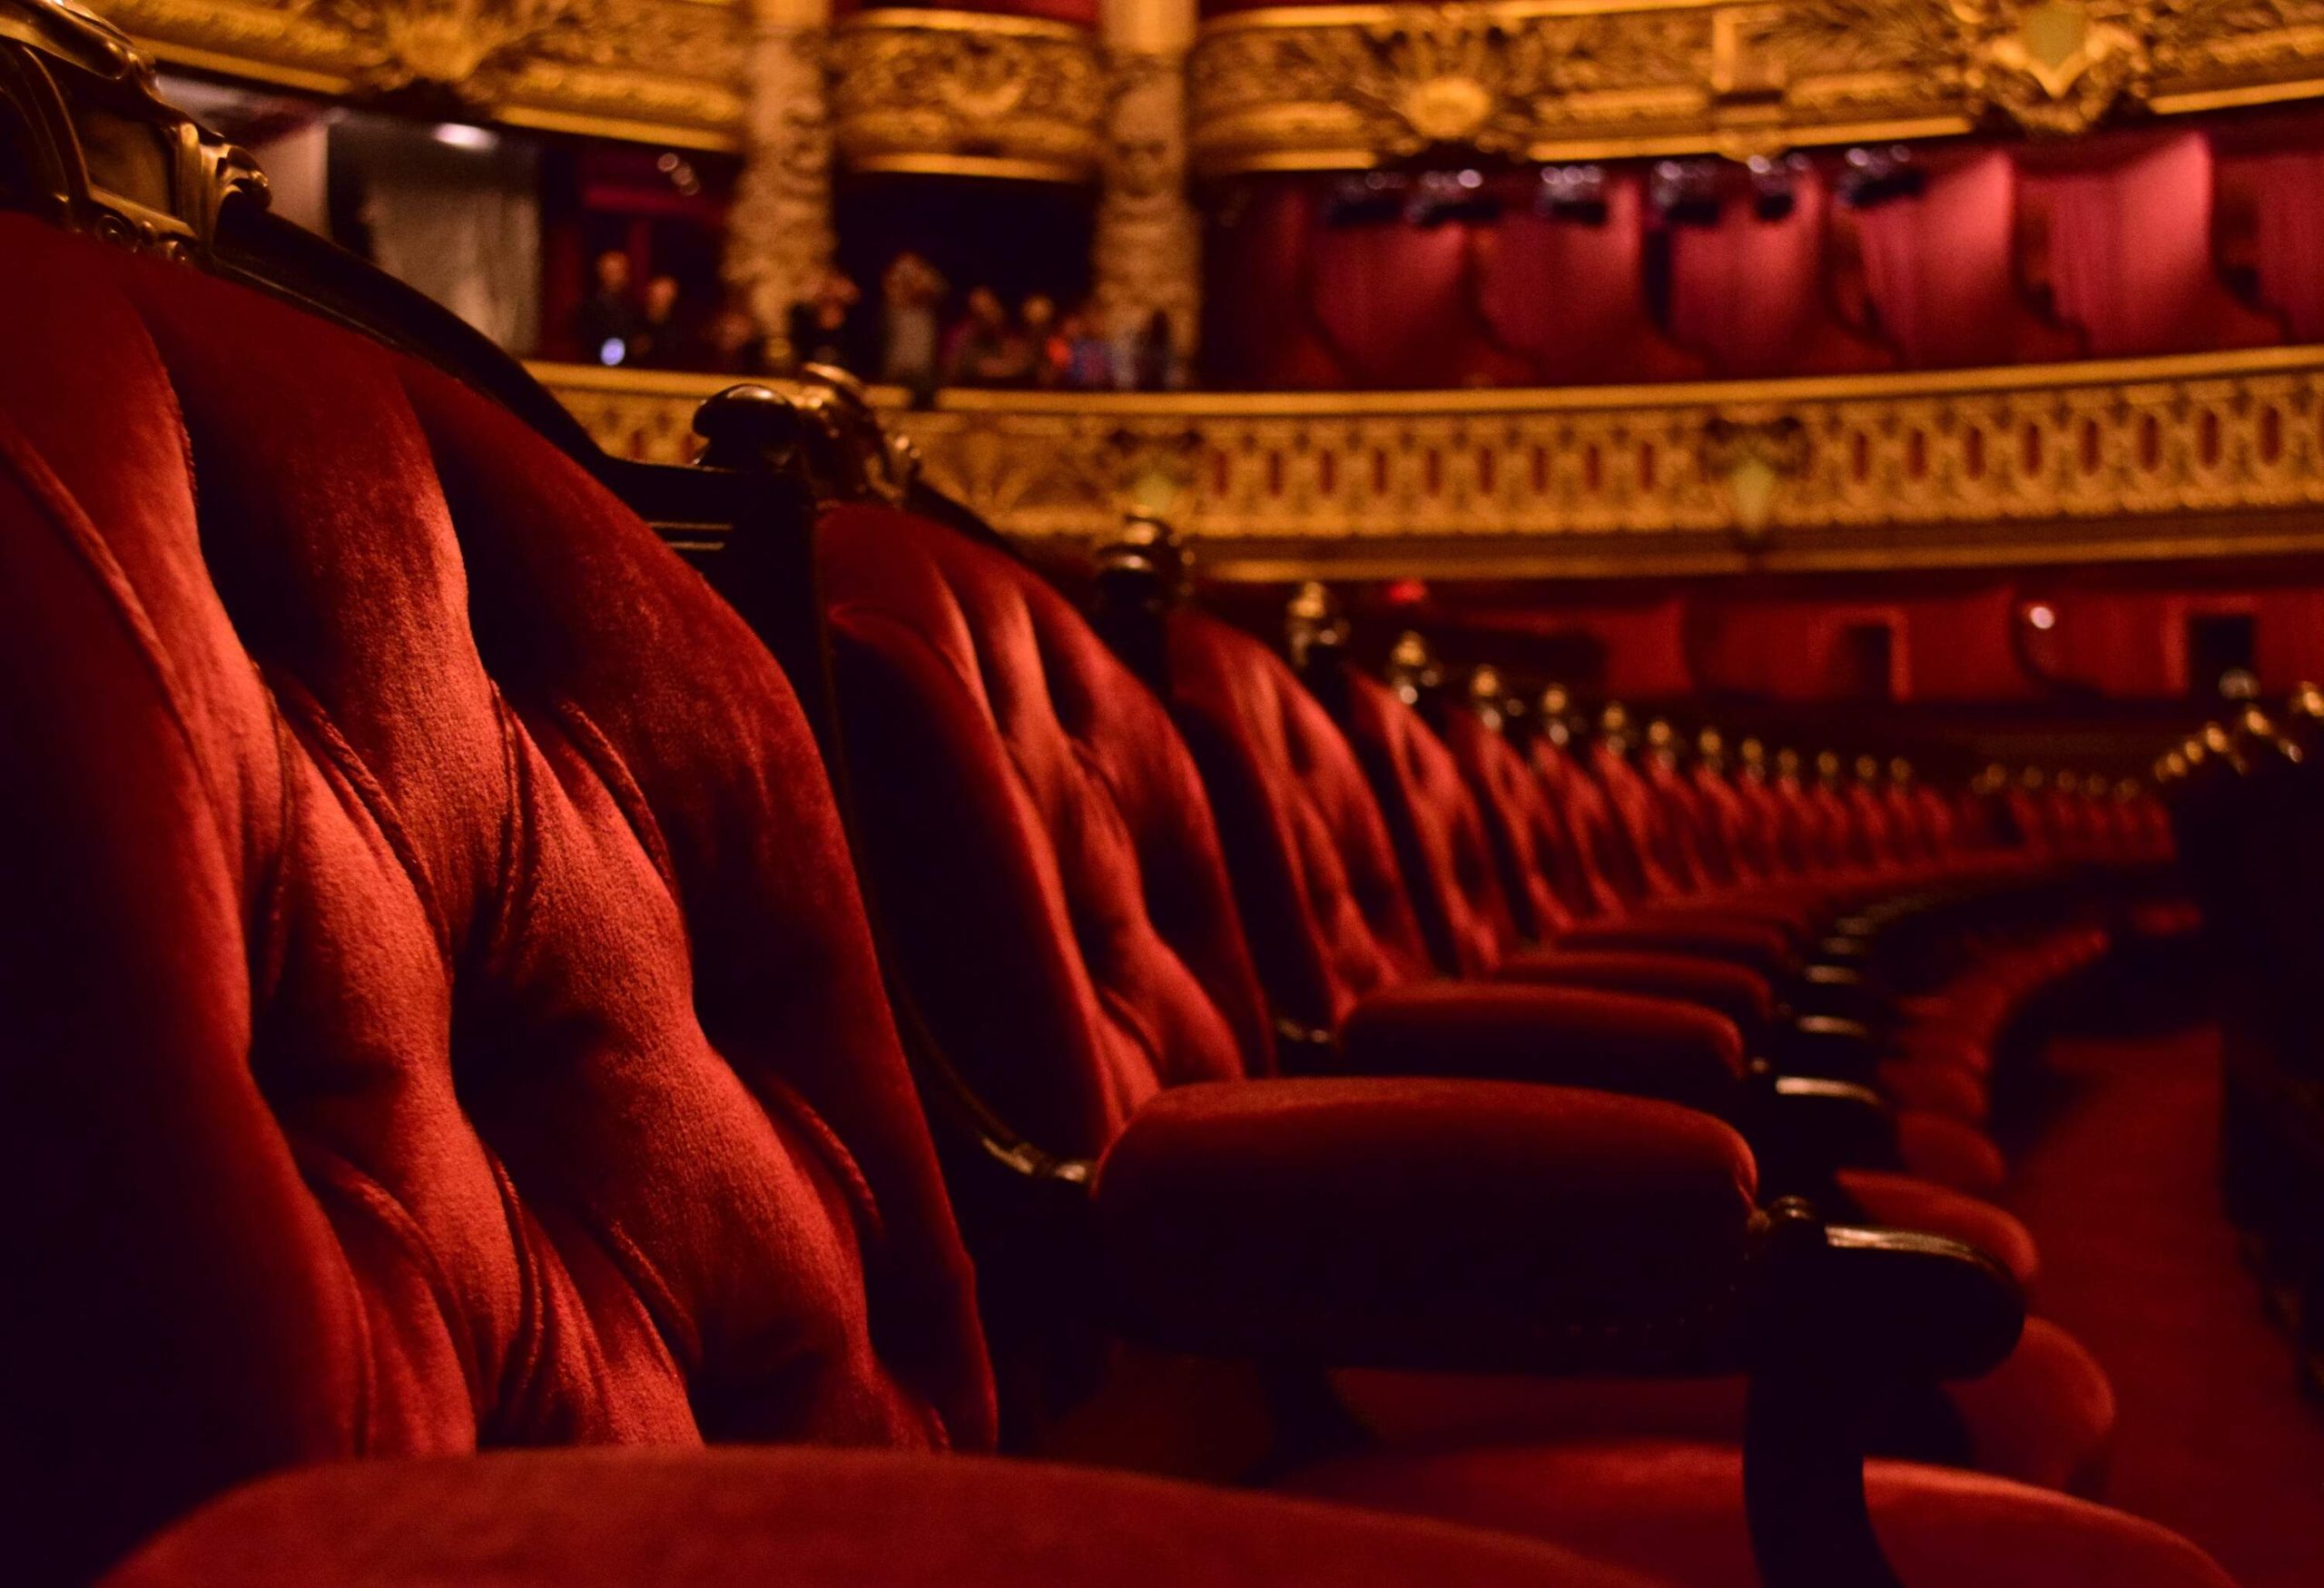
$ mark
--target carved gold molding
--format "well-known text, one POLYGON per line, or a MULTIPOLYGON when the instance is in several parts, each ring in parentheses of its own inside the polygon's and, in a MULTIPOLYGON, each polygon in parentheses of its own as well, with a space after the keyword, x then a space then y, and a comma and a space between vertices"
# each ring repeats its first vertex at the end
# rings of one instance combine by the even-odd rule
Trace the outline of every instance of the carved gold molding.
POLYGON ((739 147, 745 107, 746 11, 731 0, 96 0, 105 15, 162 61, 331 95, 358 96, 421 89, 440 93, 479 117, 518 125, 723 151, 739 147))
MULTIPOLYGON (((1012 534, 1081 538, 1104 530, 1128 502, 1162 509, 1201 545, 1206 567, 1232 577, 1284 577, 1303 570, 1607 574, 1863 566, 1940 566, 2324 549, 2324 347, 1997 370, 1650 387, 1425 393, 1089 395, 946 391, 933 411, 903 412, 901 392, 876 392, 893 426, 917 442, 928 477, 1012 534)), ((688 416, 716 379, 541 367, 536 370, 610 450, 668 461, 689 456, 688 416)))
POLYGON ((837 153, 853 170, 995 176, 1079 182, 1095 176, 1105 149, 1106 75, 1096 38, 1088 30, 1039 19, 939 10, 875 9, 854 14, 834 28, 829 42, 828 74, 837 153))
POLYGON ((1714 152, 1741 156, 1795 146, 1957 133, 1998 125, 2045 135, 2079 133, 2133 106, 2166 113, 2324 93, 2324 0, 1456 0, 1455 4, 1282 6, 1206 22, 1190 62, 1191 141, 1196 169, 1207 176, 1259 170, 1364 168, 1442 147, 1544 161, 1714 152))

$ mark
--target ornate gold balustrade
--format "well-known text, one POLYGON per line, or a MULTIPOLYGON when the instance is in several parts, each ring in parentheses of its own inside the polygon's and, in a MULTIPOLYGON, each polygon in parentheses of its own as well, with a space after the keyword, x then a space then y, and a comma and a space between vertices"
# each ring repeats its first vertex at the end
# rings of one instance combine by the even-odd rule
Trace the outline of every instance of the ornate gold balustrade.
POLYGON ((2324 0, 1463 0, 1443 5, 1374 4, 1276 6, 1206 22, 1189 64, 1190 136, 1196 169, 1209 175, 1259 170, 1361 168, 1443 146, 1540 161, 1714 152, 1741 156, 1808 145, 1955 134, 1994 124, 2040 134, 2082 132, 2117 112, 2179 113, 2313 95, 2324 87, 2324 0))
MULTIPOLYGON (((892 424, 918 443, 929 477, 1008 531, 1031 537, 1086 537, 1104 528, 1133 500, 1165 508, 1222 577, 1271 579, 1310 571, 1513 577, 1962 565, 2324 551, 2324 348, 2304 347, 2124 361, 1847 378, 1592 389, 1425 393, 1100 395, 946 391, 931 411, 902 412, 900 391, 878 393, 892 424)), ((715 379, 537 365, 538 373, 612 451, 673 461, 691 456, 691 405, 722 383, 715 379)))

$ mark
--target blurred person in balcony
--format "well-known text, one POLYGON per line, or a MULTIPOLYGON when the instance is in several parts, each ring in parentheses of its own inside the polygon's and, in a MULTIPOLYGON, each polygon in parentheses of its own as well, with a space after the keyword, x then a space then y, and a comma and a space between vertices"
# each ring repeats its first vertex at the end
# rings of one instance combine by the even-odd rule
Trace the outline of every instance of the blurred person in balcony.
POLYGON ((947 379, 953 384, 973 386, 1019 386, 1028 383, 1032 370, 1031 343, 1011 321, 1000 295, 988 286, 978 286, 968 294, 965 320, 953 332, 946 361, 947 379))
POLYGON ((711 317, 701 336, 696 364, 706 372, 738 375, 755 375, 769 372, 764 336, 747 309, 730 301, 711 317))
POLYGON ((1124 390, 1156 391, 1175 390, 1183 384, 1183 372, 1177 353, 1168 311, 1157 308, 1133 330, 1118 355, 1122 360, 1116 372, 1118 384, 1124 390))
POLYGON ((1031 383, 1041 389, 1055 389, 1066 385, 1071 350, 1055 300, 1044 293, 1029 293, 1020 308, 1020 329, 1031 352, 1031 383))
POLYGON ((630 340, 630 355, 626 361, 640 367, 668 370, 686 368, 696 354, 694 340, 685 322, 682 290, 676 278, 665 273, 654 275, 645 282, 635 330, 630 340))
POLYGON ((860 328, 856 311, 861 300, 860 289, 845 274, 833 271, 825 272, 808 299, 793 306, 790 318, 792 353, 795 365, 822 364, 858 372, 866 367, 860 348, 860 328))
POLYGON ((1067 315, 1060 329, 1067 353, 1063 384, 1078 390, 1106 390, 1114 385, 1113 344, 1098 332, 1093 315, 1085 309, 1067 315))
POLYGON ((915 404, 923 407, 931 397, 940 375, 939 308, 949 287, 943 276, 921 254, 908 250, 897 254, 882 276, 883 342, 881 372, 883 380, 911 389, 915 404))
POLYGON ((596 256, 592 265, 593 289, 575 311, 573 330, 584 361, 615 367, 632 361, 632 343, 640 328, 641 313, 632 291, 633 271, 629 255, 619 250, 606 250, 596 256))

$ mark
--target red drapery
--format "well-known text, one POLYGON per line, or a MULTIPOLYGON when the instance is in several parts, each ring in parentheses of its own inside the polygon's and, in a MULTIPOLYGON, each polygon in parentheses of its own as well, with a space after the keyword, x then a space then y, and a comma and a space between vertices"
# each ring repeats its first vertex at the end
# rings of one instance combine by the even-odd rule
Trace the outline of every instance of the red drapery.
POLYGON ((2221 182, 2234 178, 2249 193, 2254 219, 2254 261, 2261 299, 2285 318, 2291 338, 2301 342, 2324 342, 2324 150, 2295 150, 2221 162, 2221 182))
POLYGON ((1909 367, 1932 368, 2071 359, 2080 351, 2080 338, 2041 321, 2022 300, 2014 276, 2016 172, 2006 153, 1995 149, 1929 174, 1922 192, 1847 213, 1859 237, 1868 290, 1882 330, 1909 367))
POLYGON ((1211 377, 1224 384, 1286 390, 1340 389, 1352 384, 1348 374, 1316 331, 1311 311, 1308 238, 1315 222, 1315 195, 1310 185, 1295 181, 1275 181, 1248 192, 1231 228, 1213 232, 1205 321, 1211 377))
POLYGON ((1392 389, 1525 383, 1533 374, 1521 359, 1495 345, 1477 318, 1473 305, 1470 227, 1456 222, 1430 227, 1392 223, 1316 228, 1310 240, 1315 320, 1332 349, 1360 386, 1392 389))
POLYGON ((1704 684, 1712 688, 1785 700, 1831 698, 1850 694, 1859 683, 1849 648, 1854 628, 1880 625, 1889 629, 1890 684, 1898 701, 2020 700, 2034 693, 2011 644, 2015 600, 2008 587, 1990 587, 1960 593, 1919 594, 1885 598, 1799 597, 1705 603, 1698 619, 1704 684))
POLYGON ((1749 204, 1729 203, 1713 226, 1675 226, 1671 239, 1671 335, 1679 345, 1702 353, 1716 374, 1728 377, 1866 371, 1891 367, 1895 360, 1886 350, 1846 329, 1834 315, 1825 295, 1827 192, 1822 179, 1811 169, 1794 177, 1792 211, 1778 220, 1761 220, 1749 204))
POLYGON ((2211 242, 2213 168, 2210 143, 2199 132, 2179 134, 2102 169, 2027 175, 2027 192, 2047 200, 2050 271, 2057 313, 2085 330, 2093 354, 2103 357, 2263 344, 2281 340, 2273 321, 2236 301, 2217 277, 2211 242))
POLYGON ((1644 206, 1640 182, 1634 175, 1609 176, 1604 192, 1606 213, 1602 225, 1541 214, 1529 208, 1512 212, 1475 239, 1478 310, 1502 341, 1531 358, 1543 380, 1558 384, 1698 379, 1708 373, 1703 360, 1669 342, 1649 319, 1644 299, 1644 206))

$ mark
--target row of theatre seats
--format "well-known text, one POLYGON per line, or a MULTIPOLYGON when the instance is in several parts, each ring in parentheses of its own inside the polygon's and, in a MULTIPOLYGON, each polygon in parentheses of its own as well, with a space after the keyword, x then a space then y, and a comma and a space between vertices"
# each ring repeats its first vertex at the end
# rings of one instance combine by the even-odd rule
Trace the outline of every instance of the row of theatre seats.
POLYGON ((2303 683, 2278 710, 2248 701, 2230 723, 2210 725, 2158 760, 2155 779, 2167 796, 2190 886, 2206 919, 2204 975, 2221 988, 2225 1061, 2221 1155, 2228 1211, 2240 1226, 2313 1385, 2324 1388, 2324 1230, 2316 1215, 2324 1206, 2324 1032, 2314 1007, 2315 969, 2324 950, 2324 836, 2314 819, 2324 775, 2324 690, 2303 683))
POLYGON ((1019 1583, 2204 1585, 2227 1578, 2191 1544, 2097 1503, 2112 1401, 2089 1355, 2037 1315, 2039 1255, 1991 1196, 2004 1167, 1983 1123, 2004 1035, 2160 890, 2169 840, 2145 802, 2018 788, 2008 843, 1994 805, 1879 774, 1810 781, 1550 721, 1520 744, 1492 687, 1449 693, 1413 652, 1392 682, 1354 666, 1327 606, 1303 600, 1289 655, 1199 610, 1151 528, 1108 554, 1086 607, 903 470, 852 391, 737 390, 704 408, 703 467, 660 470, 605 459, 526 377, 441 315, 209 180, 197 134, 141 101, 135 57, 78 13, 42 0, 1 1, 0 214, 1 1032, 6 1577, 28 1584, 1019 1583))

